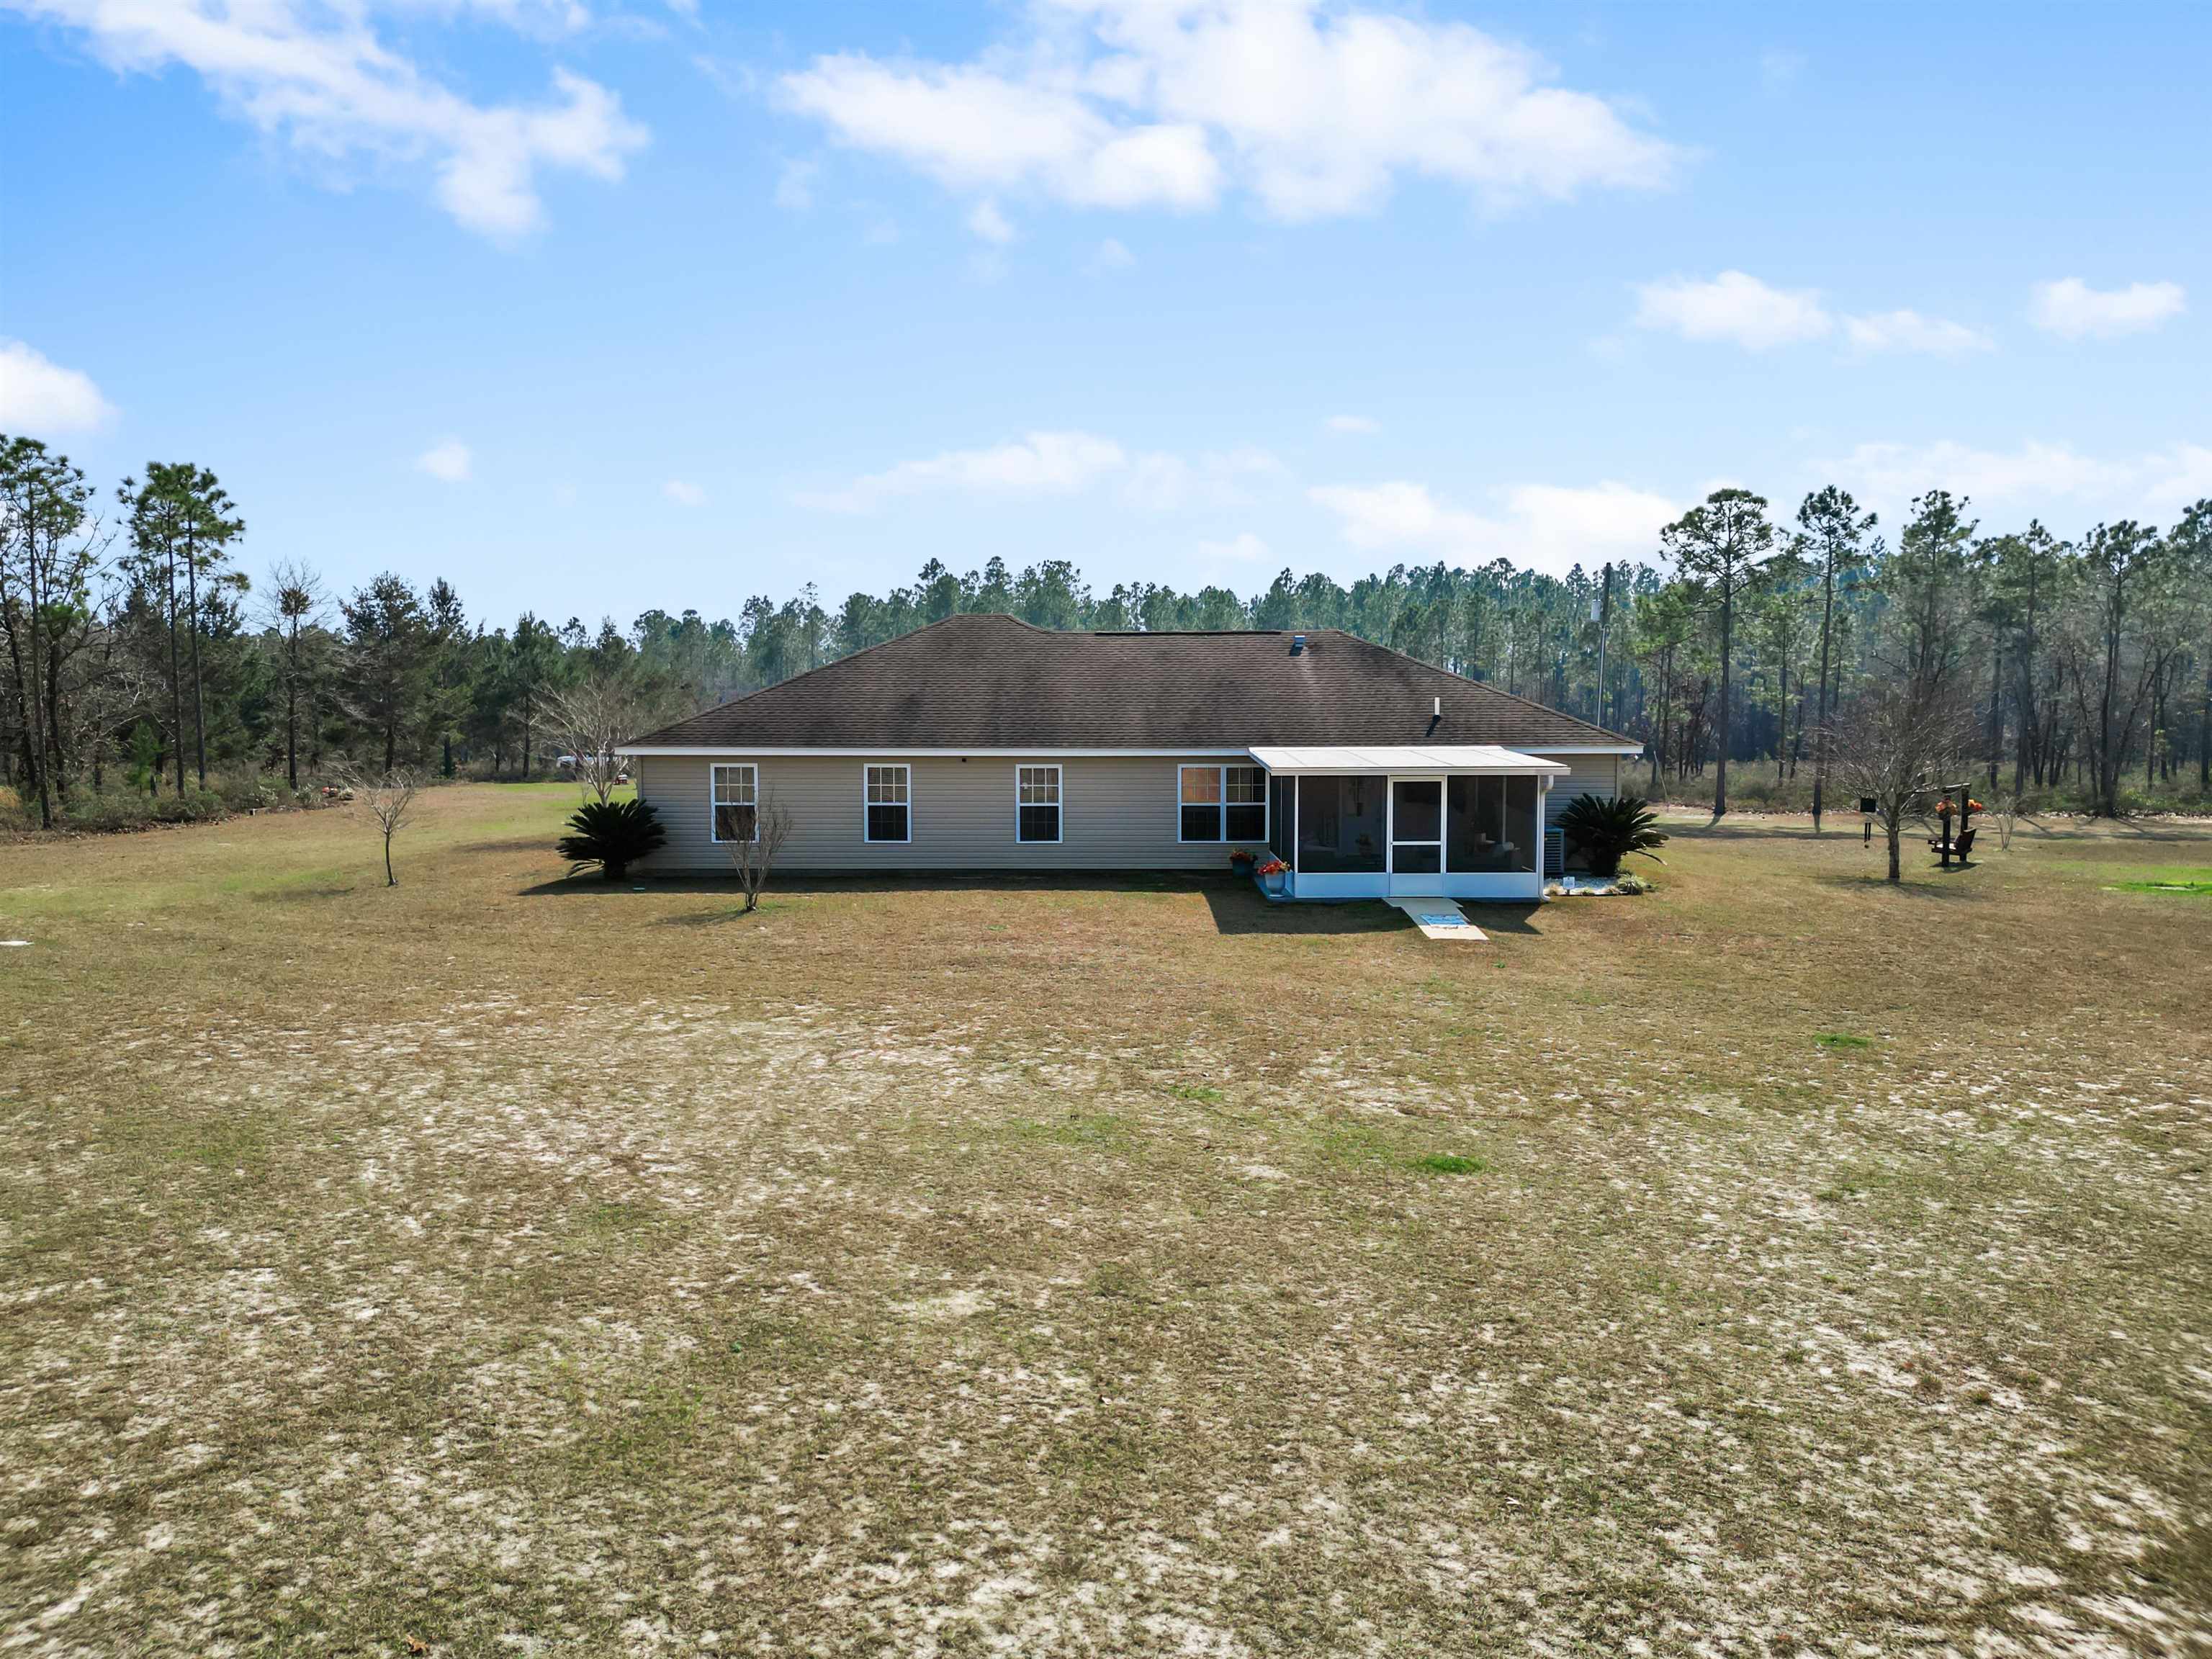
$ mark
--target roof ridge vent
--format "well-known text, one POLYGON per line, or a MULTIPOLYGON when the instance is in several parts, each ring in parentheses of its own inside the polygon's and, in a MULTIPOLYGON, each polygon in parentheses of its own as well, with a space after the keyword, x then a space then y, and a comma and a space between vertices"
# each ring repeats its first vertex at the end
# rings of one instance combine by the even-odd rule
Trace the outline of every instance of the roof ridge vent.
POLYGON ((1307 645, 1307 635, 1302 632, 1292 634, 1290 647, 1290 654, 1295 656, 1304 654, 1307 645))

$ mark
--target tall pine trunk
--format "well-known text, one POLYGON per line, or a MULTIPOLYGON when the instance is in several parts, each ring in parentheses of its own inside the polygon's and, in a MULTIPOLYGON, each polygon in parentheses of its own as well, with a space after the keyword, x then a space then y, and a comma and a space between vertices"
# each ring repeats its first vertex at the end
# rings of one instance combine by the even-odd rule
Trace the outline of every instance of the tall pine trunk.
POLYGON ((1834 561, 1832 556, 1824 566, 1823 603, 1820 655, 1820 684, 1817 695, 1818 729, 1815 738, 1812 812, 1815 833, 1819 834, 1823 809, 1830 709, 1830 659, 1834 590, 1834 561))
POLYGON ((184 732, 182 707, 182 675, 177 631, 177 597, 175 588, 175 553, 173 541, 166 548, 173 725, 172 745, 174 756, 176 793, 180 799, 185 793, 184 732))
POLYGON ((186 564, 191 635, 191 660, 194 699, 194 729, 197 775, 199 787, 204 792, 207 786, 207 770, 204 737, 204 710, 200 644, 200 617, 197 599, 197 543, 188 538, 186 564))
POLYGON ((299 622, 295 617, 293 621, 289 648, 289 668, 287 677, 286 732, 288 787, 296 794, 298 788, 296 714, 299 669, 299 622))
POLYGON ((1721 679, 1717 731, 1717 763, 1712 816, 1717 821, 1728 810, 1727 785, 1731 717, 1733 587, 1723 589, 1722 612, 1721 679))

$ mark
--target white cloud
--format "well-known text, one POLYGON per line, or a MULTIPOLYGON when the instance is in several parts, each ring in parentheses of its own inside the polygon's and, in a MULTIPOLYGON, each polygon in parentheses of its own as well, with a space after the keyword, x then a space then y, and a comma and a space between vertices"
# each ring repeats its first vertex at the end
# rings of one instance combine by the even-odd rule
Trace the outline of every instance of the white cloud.
POLYGON ((1779 289, 1743 271, 1730 270, 1710 280, 1679 277, 1639 285, 1636 322, 1641 327, 1667 331, 1695 343, 1729 342, 1754 351, 1829 337, 1840 325, 1851 346, 1863 352, 1905 352, 1952 356, 1992 347, 1986 336, 1960 324, 1906 309, 1837 317, 1829 311, 1817 289, 1779 289))
POLYGON ((1759 62, 1760 78, 1765 89, 1772 94, 1785 92, 1795 85, 1806 66, 1807 59, 1802 52, 1785 48, 1771 48, 1762 53, 1759 62))
MULTIPOLYGON (((307 0, 264 0, 225 4, 216 0, 0 0, 11 9, 85 33, 99 57, 118 70, 157 73, 175 64, 206 80, 228 110, 264 132, 282 135, 313 162, 329 166, 357 155, 429 164, 439 203, 460 224, 477 233, 507 239, 536 228, 543 216, 537 185, 542 171, 570 171, 611 181, 621 176, 626 157, 647 142, 644 129, 625 118, 613 92, 562 68, 552 70, 550 100, 540 104, 477 103, 436 82, 379 39, 371 17, 373 0, 325 7, 307 0)), ((542 8, 494 4, 477 9, 525 31, 544 20, 542 8)), ((571 6, 555 14, 565 27, 578 15, 571 6)))
POLYGON ((684 507, 697 507, 705 502, 707 495, 703 488, 695 483, 678 479, 670 479, 662 485, 662 493, 665 498, 684 507))
POLYGON ((801 492, 793 498, 798 505, 817 510, 854 514, 872 512, 889 501, 936 494, 1016 498, 1077 495, 1109 483, 1117 485, 1125 504, 1148 512, 1170 511, 1195 503, 1216 506, 1239 505, 1247 500, 1246 481, 1281 471, 1280 462, 1265 450, 1248 447, 1186 457, 1159 452, 1133 452, 1115 440, 1080 431, 1038 431, 994 447, 945 452, 926 459, 905 461, 836 490, 801 492))
POLYGON ((1985 449, 1948 440, 1926 444, 1864 442, 1843 457, 1820 463, 1825 476, 1833 476, 1865 497, 1894 507, 1931 489, 1943 489, 1988 504, 2046 501, 2070 502, 2095 515, 2138 518, 2174 512, 2212 494, 2212 448, 2182 441, 2133 457, 2100 458, 2084 454, 2068 444, 2028 440, 2011 450, 1985 449))
POLYGON ((1267 543, 1253 532, 1246 531, 1226 541, 1200 540, 1197 546, 1200 556, 1209 560, 1226 560, 1248 562, 1262 560, 1270 556, 1267 543))
POLYGON ((2148 330, 2181 314, 2185 310, 2185 293, 2181 285, 2172 282, 2137 283, 2114 290, 2095 290, 2077 276, 2035 285, 2030 314, 2038 327, 2069 338, 2112 336, 2148 330))
POLYGON ((1905 352, 1948 356, 1991 349, 1994 343, 1987 335, 1954 321, 1926 316, 1907 308, 1880 313, 1849 316, 1843 319, 1846 335, 1853 347, 1866 352, 1905 352))
POLYGON ((777 207, 787 211, 801 212, 808 210, 813 204, 812 184, 817 171, 817 163, 789 159, 780 168, 773 200, 777 207))
POLYGON ((456 439, 446 439, 416 458, 416 465, 418 470, 444 483, 457 483, 469 481, 472 473, 472 453, 467 445, 456 439))
POLYGON ((1450 181, 1496 207, 1534 198, 1564 199, 1591 186, 1649 188, 1669 182, 1680 152, 1633 126, 1613 102, 1549 84, 1551 69, 1534 55, 1467 27, 1298 0, 1054 0, 1035 9, 1032 35, 972 63, 884 62, 858 52, 824 56, 778 83, 786 106, 823 123, 843 144, 893 157, 956 189, 1030 190, 1081 207, 1211 209, 1232 187, 1250 191, 1272 216, 1296 222, 1364 210, 1379 204, 1402 173, 1450 181))
POLYGON ((1449 505, 1419 483, 1398 481, 1370 487, 1335 486, 1310 489, 1309 497, 1338 516, 1346 541, 1365 552, 1404 551, 1470 564, 1504 556, 1522 568, 1562 574, 1577 562, 1587 568, 1613 559, 1650 560, 1656 552, 1659 529, 1681 514, 1679 505, 1665 497, 1609 481, 1585 489, 1524 483, 1498 491, 1503 513, 1491 515, 1449 505))
POLYGON ((1708 282, 1681 277, 1639 286, 1636 322, 1641 327, 1666 330, 1695 342, 1731 341, 1753 351, 1823 337, 1832 331, 1834 323, 1815 290, 1779 290, 1740 270, 1727 270, 1708 282))
POLYGON ((1108 237, 1101 241, 1088 261, 1087 269, 1094 274, 1127 268, 1134 264, 1134 255, 1118 238, 1108 237))
POLYGON ((94 430, 107 425, 118 413, 88 374, 53 363, 30 345, 19 340, 0 339, 0 428, 33 436, 94 430))
POLYGON ((872 511, 887 500, 924 494, 957 493, 1008 495, 1073 493, 1129 465, 1127 453, 1114 441, 1080 432, 1034 432, 1016 441, 986 448, 945 452, 927 459, 902 462, 882 472, 860 477, 841 491, 801 494, 795 498, 799 505, 827 511, 858 514, 872 511))
POLYGON ((997 246, 1004 246, 1015 239, 1015 230, 992 200, 985 199, 975 205, 967 216, 966 223, 970 233, 981 240, 997 246))
POLYGON ((1378 434, 1382 429, 1379 422, 1370 417, 1354 415, 1340 415, 1330 417, 1326 423, 1328 429, 1336 433, 1369 435, 1378 434))

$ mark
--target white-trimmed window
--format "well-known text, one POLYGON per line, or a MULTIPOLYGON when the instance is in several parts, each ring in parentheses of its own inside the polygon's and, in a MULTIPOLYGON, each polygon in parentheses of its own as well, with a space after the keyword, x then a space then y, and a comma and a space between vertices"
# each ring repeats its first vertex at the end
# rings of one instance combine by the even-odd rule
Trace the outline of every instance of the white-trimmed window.
POLYGON ((715 842, 757 841, 757 768, 752 763, 717 763, 711 767, 711 839, 715 842))
POLYGON ((1061 839, 1061 768, 1056 764, 1021 765, 1017 767, 1017 841, 1022 842, 1059 842, 1061 839))
POLYGON ((1233 842, 1265 845, 1268 838, 1268 792, 1266 769, 1251 764, 1184 765, 1178 768, 1178 840, 1186 842, 1233 842))
POLYGON ((870 842, 906 842, 910 841, 910 767, 902 763, 868 764, 864 768, 864 840, 870 842))

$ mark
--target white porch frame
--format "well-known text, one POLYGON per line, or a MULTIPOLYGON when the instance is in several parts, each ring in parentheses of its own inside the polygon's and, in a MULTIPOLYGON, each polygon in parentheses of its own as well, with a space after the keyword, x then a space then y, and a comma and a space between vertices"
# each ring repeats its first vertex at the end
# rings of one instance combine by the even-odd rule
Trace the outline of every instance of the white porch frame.
POLYGON ((1547 800, 1552 780, 1570 771, 1566 765, 1501 748, 1468 745, 1425 749, 1252 749, 1252 756, 1274 776, 1291 782, 1289 896, 1314 900, 1425 896, 1507 901, 1541 898, 1547 800), (1385 792, 1383 870, 1375 872, 1302 872, 1296 866, 1304 776, 1365 776, 1381 781, 1385 792), (1525 872, 1454 872, 1449 868, 1450 781, 1454 776, 1530 776, 1536 783, 1525 843, 1533 868, 1525 872), (1440 822, 1437 872, 1397 872, 1396 785, 1403 781, 1440 784, 1440 822))

